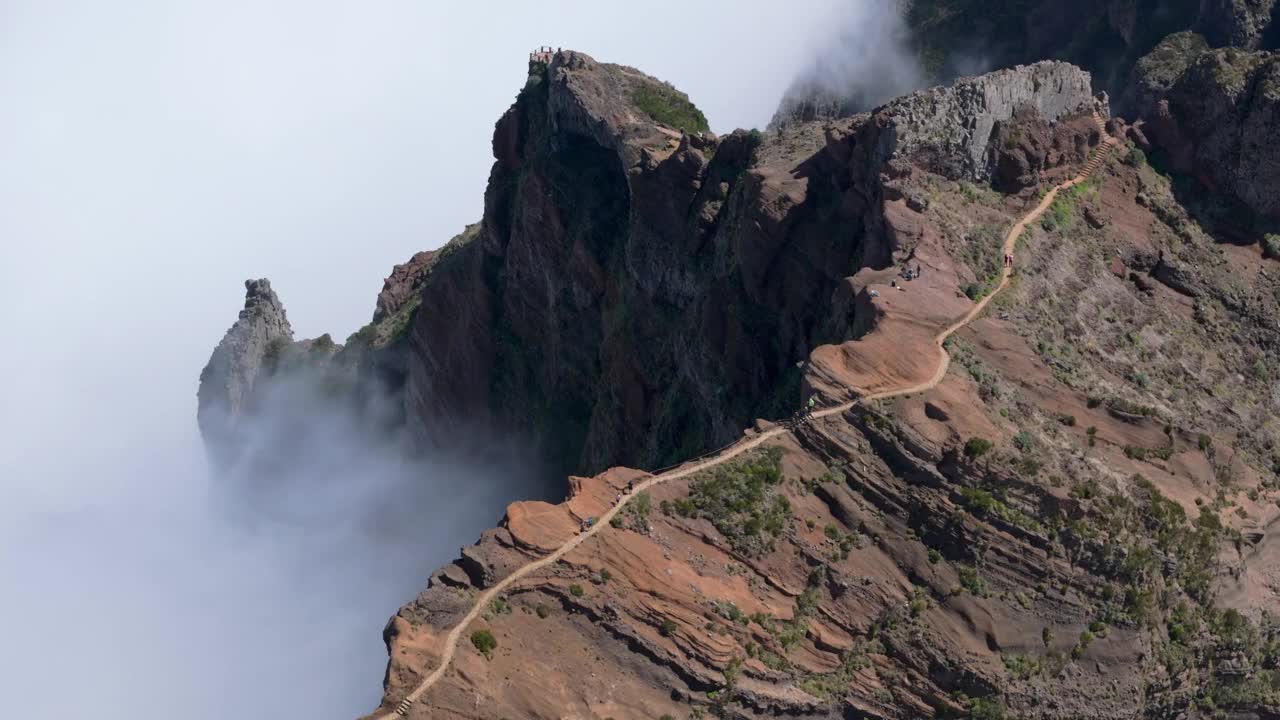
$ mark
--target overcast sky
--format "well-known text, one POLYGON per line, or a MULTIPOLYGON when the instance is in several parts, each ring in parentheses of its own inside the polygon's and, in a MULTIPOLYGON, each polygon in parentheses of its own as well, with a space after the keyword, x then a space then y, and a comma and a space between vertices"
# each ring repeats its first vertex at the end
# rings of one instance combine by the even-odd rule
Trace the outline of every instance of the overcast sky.
MULTIPOLYGON (((376 703, 384 658, 379 635, 385 619, 422 586, 427 569, 445 561, 502 513, 500 498, 460 513, 447 538, 420 548, 401 537, 366 537, 347 511, 383 491, 376 487, 304 499, 283 518, 266 513, 248 525, 229 521, 212 505, 194 420, 197 373, 241 306, 245 277, 270 276, 301 336, 330 331, 339 340, 367 321, 384 275, 415 251, 436 246, 480 216, 493 124, 524 82, 526 53, 540 43, 583 50, 602 60, 633 64, 688 91, 719 131, 763 125, 813 44, 827 37, 831 10, 850 1, 691 3, 350 1, 0 0, 0 319, 5 335, 0 372, 0 715, 115 718, 351 717, 376 703)), ((421 525, 438 522, 445 506, 420 492, 421 525)))

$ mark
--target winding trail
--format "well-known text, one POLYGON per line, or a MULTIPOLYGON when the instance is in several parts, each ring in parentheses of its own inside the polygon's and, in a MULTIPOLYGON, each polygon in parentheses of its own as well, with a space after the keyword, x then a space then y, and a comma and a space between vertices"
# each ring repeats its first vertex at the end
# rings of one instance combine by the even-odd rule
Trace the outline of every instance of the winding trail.
MULTIPOLYGON (((710 456, 654 475, 638 484, 617 503, 597 519, 591 528, 574 536, 553 553, 525 565, 480 594, 470 612, 450 630, 437 668, 425 678, 392 711, 371 720, 389 720, 396 717, 407 717, 409 710, 448 670, 464 632, 496 597, 520 579, 555 563, 609 525, 609 521, 637 494, 661 483, 685 477, 723 463, 758 447, 771 439, 789 432, 784 426, 776 427, 742 440, 710 456)), ((937 386, 946 375, 951 359, 943 346, 946 339, 978 317, 994 297, 1007 288, 1014 268, 1005 265, 996 288, 978 302, 960 319, 935 336, 934 343, 941 356, 937 370, 929 380, 915 385, 873 393, 812 413, 812 418, 819 419, 842 414, 860 403, 928 391, 937 386)), ((1096 171, 1119 140, 1109 135, 1100 116, 1095 112, 1093 118, 1103 139, 1078 175, 1052 188, 1035 207, 1010 229, 1003 244, 1003 254, 1012 256, 1021 233, 1045 212, 1061 192, 1085 181, 1096 171)))

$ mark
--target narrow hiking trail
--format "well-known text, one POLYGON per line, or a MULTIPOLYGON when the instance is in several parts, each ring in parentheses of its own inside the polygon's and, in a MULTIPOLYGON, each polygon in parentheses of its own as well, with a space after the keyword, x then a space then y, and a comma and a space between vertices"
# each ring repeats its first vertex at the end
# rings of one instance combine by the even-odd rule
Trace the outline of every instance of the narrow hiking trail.
MULTIPOLYGON (((391 711, 371 720, 385 720, 396 717, 407 717, 409 710, 447 671, 456 653, 461 636, 493 599, 520 579, 555 563, 609 525, 610 520, 636 495, 663 482, 686 477, 730 460, 760 446, 769 440, 789 432, 785 426, 777 426, 738 442, 709 457, 659 473, 638 484, 595 522, 591 528, 574 536, 553 553, 525 565, 480 594, 470 612, 449 631, 438 667, 391 711)), ((820 419, 844 413, 861 403, 927 391, 937 386, 946 375, 951 359, 943 345, 949 337, 976 319, 993 299, 1008 286, 1014 267, 1004 265, 998 285, 975 305, 960 319, 935 336, 934 344, 940 354, 938 368, 929 380, 912 386, 887 390, 863 396, 812 413, 811 418, 820 419)), ((1085 181, 1096 171, 1119 140, 1109 135, 1100 116, 1095 111, 1092 116, 1103 138, 1079 174, 1055 186, 1046 193, 1037 206, 1027 213, 1010 229, 1003 243, 1003 255, 1014 256, 1018 239, 1026 228, 1046 211, 1061 192, 1085 181)))

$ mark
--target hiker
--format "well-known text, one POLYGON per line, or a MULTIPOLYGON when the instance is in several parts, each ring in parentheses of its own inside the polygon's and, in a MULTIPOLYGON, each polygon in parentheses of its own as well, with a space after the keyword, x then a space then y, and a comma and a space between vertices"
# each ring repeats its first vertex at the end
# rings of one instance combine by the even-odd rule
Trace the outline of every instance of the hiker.
POLYGON ((891 281, 891 287, 896 289, 898 286, 896 280, 896 279, 892 280, 891 281))
POLYGON ((914 276, 917 278, 921 277, 921 268, 920 263, 916 265, 914 276))

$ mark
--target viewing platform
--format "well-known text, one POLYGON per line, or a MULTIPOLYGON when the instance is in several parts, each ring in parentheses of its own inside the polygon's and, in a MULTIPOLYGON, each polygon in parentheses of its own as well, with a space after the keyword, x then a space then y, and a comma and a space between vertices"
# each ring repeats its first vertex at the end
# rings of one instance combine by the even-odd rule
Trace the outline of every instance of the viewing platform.
POLYGON ((535 63, 550 64, 555 54, 560 51, 560 47, 554 49, 549 46, 541 46, 536 50, 529 53, 529 63, 535 63))

